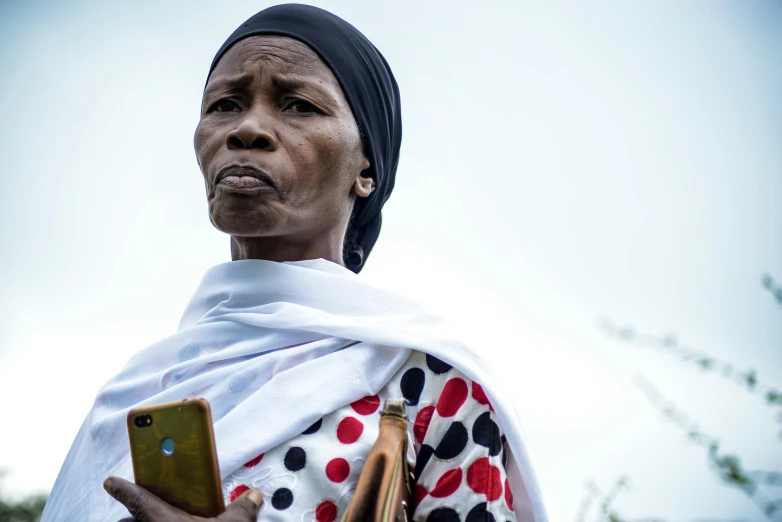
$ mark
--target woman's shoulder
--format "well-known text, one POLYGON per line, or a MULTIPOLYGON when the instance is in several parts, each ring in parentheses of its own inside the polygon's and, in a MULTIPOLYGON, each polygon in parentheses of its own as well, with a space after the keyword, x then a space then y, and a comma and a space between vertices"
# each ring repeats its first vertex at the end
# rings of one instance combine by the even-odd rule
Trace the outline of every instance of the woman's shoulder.
POLYGON ((380 399, 403 396, 409 402, 408 411, 410 436, 415 455, 413 465, 415 480, 415 520, 474 520, 515 520, 513 496, 508 486, 506 470, 508 456, 503 430, 480 383, 473 381, 460 370, 430 354, 414 350, 408 359, 380 393, 380 399))
POLYGON ((405 398, 412 409, 418 410, 431 405, 443 417, 453 417, 462 406, 469 406, 471 401, 489 408, 491 407, 480 383, 471 380, 460 370, 430 354, 421 351, 413 350, 405 363, 390 380, 384 389, 385 395, 405 398))

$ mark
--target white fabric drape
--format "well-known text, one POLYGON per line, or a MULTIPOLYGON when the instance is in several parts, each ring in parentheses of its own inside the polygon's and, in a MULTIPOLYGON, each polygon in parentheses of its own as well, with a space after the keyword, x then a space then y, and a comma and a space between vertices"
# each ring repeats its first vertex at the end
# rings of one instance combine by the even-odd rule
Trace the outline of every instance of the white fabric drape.
POLYGON ((102 483, 110 474, 133 480, 125 421, 130 408, 192 397, 205 397, 211 404, 221 473, 223 478, 254 457, 298 435, 323 416, 365 396, 376 394, 405 362, 412 348, 434 355, 483 385, 506 435, 511 452, 508 473, 519 521, 543 522, 547 520, 515 410, 479 357, 451 334, 443 322, 409 300, 367 284, 347 269, 324 260, 283 263, 255 260, 223 263, 208 270, 185 312, 176 333, 142 350, 100 391, 67 456, 44 511, 42 521, 111 521, 127 516, 126 510, 103 491, 102 483))

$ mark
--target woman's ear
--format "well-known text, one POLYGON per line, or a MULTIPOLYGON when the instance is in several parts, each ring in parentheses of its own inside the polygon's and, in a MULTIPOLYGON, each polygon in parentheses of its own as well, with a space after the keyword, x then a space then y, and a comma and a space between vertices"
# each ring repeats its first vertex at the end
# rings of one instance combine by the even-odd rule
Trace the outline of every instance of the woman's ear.
POLYGON ((366 177, 360 174, 356 178, 353 185, 353 192, 359 197, 367 197, 375 190, 376 186, 375 180, 370 177, 366 177))

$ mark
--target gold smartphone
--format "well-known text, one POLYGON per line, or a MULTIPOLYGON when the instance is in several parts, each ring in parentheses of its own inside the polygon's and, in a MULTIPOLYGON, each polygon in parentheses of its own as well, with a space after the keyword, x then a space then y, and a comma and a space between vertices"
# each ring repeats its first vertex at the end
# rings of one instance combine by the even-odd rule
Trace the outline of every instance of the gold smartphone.
POLYGON ((128 414, 127 423, 135 482, 168 503, 188 513, 206 518, 218 516, 225 510, 211 418, 209 403, 204 399, 197 398, 132 409, 128 414))

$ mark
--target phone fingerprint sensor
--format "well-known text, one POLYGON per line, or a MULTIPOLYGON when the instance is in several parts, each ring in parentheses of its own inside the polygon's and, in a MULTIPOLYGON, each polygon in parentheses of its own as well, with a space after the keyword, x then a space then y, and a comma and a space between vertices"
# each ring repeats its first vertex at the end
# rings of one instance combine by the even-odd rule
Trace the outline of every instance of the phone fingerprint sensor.
POLYGON ((175 446, 174 441, 171 437, 165 436, 167 437, 162 438, 160 444, 161 450, 163 454, 168 455, 173 455, 175 446))

